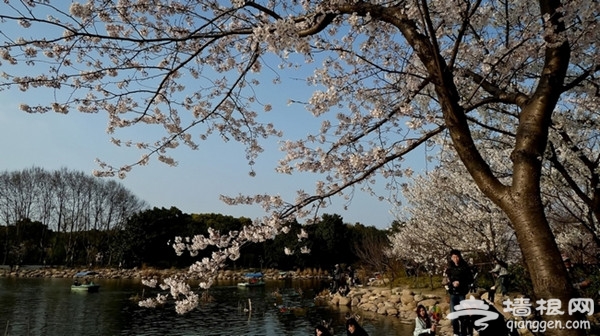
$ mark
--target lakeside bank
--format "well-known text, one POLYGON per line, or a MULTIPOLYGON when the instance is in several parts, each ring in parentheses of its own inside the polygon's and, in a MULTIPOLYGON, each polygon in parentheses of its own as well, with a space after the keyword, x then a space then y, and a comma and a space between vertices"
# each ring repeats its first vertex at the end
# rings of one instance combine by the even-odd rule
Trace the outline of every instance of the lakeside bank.
MULTIPOLYGON (((184 274, 188 271, 185 269, 177 269, 133 268, 129 269, 121 268, 103 268, 99 267, 81 268, 42 266, 26 266, 9 268, 9 266, 0 267, 0 277, 46 278, 70 278, 74 277, 76 273, 84 271, 93 271, 97 273, 92 278, 105 279, 135 279, 158 278, 165 278, 179 274, 184 274)), ((283 272, 275 269, 252 270, 244 269, 238 270, 220 270, 217 276, 217 280, 238 280, 243 279, 245 273, 261 271, 264 275, 264 278, 268 280, 285 279, 328 279, 329 275, 328 272, 318 269, 308 269, 283 272)), ((193 275, 190 279, 194 279, 193 275)))

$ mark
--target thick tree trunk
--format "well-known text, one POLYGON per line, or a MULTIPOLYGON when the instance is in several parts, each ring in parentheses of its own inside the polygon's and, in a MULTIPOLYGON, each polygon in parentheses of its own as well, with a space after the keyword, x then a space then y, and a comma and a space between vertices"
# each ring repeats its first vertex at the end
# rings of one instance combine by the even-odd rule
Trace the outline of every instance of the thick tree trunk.
MULTIPOLYGON (((576 295, 571 285, 558 248, 544 212, 540 191, 541 167, 548 136, 552 113, 561 94, 570 57, 570 47, 567 40, 560 45, 546 46, 545 67, 541 72, 538 85, 532 94, 514 94, 511 103, 521 109, 513 154, 513 179, 511 185, 504 185, 494 174, 476 146, 461 101, 461 96, 454 82, 454 73, 440 53, 434 33, 424 34, 415 23, 400 8, 381 10, 378 6, 361 3, 351 8, 338 8, 344 13, 365 13, 396 26, 415 51, 431 77, 444 116, 444 120, 458 154, 481 191, 507 214, 514 226, 517 238, 533 282, 535 297, 532 304, 539 299, 561 299, 564 315, 541 315, 545 320, 559 320, 565 328, 568 321, 579 318, 567 314, 569 301, 576 295)), ((564 32, 565 28, 559 9, 561 2, 553 0, 539 0, 540 13, 547 17, 556 34, 564 32)), ((545 335, 585 335, 584 329, 548 328, 545 335)), ((435 31, 427 12, 425 16, 431 32, 435 31)), ((497 86, 490 94, 503 90, 497 86)), ((475 78, 481 85, 485 80, 475 78)))
MULTIPOLYGON (((566 327, 570 321, 585 318, 579 314, 572 316, 568 314, 569 300, 577 296, 571 284, 561 258, 561 254, 556 244, 544 213, 542 204, 539 198, 528 194, 512 194, 513 207, 505 210, 514 226, 518 242, 524 257, 527 262, 527 267, 533 283, 535 297, 531 298, 532 307, 539 306, 536 301, 542 299, 546 300, 553 299, 558 299, 562 302, 561 309, 565 313, 562 315, 550 315, 542 314, 542 318, 546 321, 555 320, 561 321, 562 326, 566 327)), ((549 328, 545 331, 545 335, 585 335, 585 331, 581 329, 569 329, 549 328)))

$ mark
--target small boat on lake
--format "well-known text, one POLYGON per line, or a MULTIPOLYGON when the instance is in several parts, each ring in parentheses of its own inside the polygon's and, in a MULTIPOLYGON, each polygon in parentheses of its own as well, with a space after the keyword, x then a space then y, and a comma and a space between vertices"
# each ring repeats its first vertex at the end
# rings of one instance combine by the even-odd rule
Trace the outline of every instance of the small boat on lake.
POLYGON ((240 287, 254 287, 263 286, 265 285, 263 273, 259 272, 255 272, 257 273, 247 273, 243 276, 246 280, 246 281, 236 284, 240 287))
POLYGON ((92 271, 82 271, 84 272, 79 272, 75 274, 75 278, 74 282, 71 286, 71 291, 82 292, 98 292, 100 285, 96 284, 91 280, 86 277, 97 275, 99 273, 92 271), (86 278, 82 281, 80 281, 79 278, 86 278))
POLYGON ((91 282, 87 284, 83 283, 84 284, 75 284, 75 283, 71 285, 71 289, 72 291, 91 292, 98 292, 100 285, 91 282))

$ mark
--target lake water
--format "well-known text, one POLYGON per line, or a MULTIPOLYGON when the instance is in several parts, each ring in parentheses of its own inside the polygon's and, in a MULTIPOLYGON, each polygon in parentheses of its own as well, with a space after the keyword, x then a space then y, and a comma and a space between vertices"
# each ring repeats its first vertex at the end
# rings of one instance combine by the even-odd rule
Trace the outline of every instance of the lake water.
POLYGON ((204 336, 271 335, 313 335, 315 325, 323 320, 331 321, 336 336, 346 335, 344 324, 346 313, 358 313, 361 317, 361 323, 371 336, 412 336, 412 326, 404 324, 397 318, 380 316, 376 314, 352 311, 345 307, 339 309, 314 303, 315 292, 324 285, 318 281, 271 281, 265 287, 253 288, 239 288, 233 283, 221 283, 209 291, 215 301, 201 304, 199 308, 185 315, 177 315, 172 307, 153 309, 142 308, 130 299, 135 295, 148 294, 149 289, 136 280, 97 280, 101 287, 99 293, 79 293, 70 291, 71 279, 0 278, 0 335, 8 336, 43 335, 51 336, 76 335, 200 335, 204 336), (252 310, 249 314, 243 309, 248 307, 248 299, 252 305, 252 310), (279 292, 280 296, 274 295, 275 290, 279 292))

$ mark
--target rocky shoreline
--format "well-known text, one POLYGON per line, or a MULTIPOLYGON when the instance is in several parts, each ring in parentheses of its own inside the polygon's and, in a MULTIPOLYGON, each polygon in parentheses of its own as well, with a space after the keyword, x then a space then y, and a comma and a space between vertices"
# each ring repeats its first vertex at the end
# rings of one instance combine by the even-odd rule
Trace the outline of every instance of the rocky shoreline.
MULTIPOLYGON (((381 315, 399 318, 407 323, 413 323, 416 317, 416 309, 417 305, 421 304, 428 308, 436 306, 446 315, 449 311, 450 307, 445 298, 433 293, 416 293, 412 290, 398 287, 393 288, 385 287, 353 287, 345 297, 338 293, 317 298, 326 301, 331 305, 336 306, 346 306, 381 315)), ((450 320, 442 318, 439 322, 439 327, 437 335, 452 335, 452 329, 450 320)))
MULTIPOLYGON (((9 269, 8 267, 0 268, 0 277, 44 278, 70 278, 74 277, 76 273, 84 271, 93 271, 97 273, 92 278, 107 279, 130 279, 163 278, 186 273, 186 269, 167 269, 139 268, 126 269, 120 268, 79 268, 57 267, 28 266, 24 267, 9 269)), ((319 269, 310 269, 282 272, 275 269, 266 269, 262 271, 265 279, 269 280, 290 278, 291 279, 314 279, 319 278, 328 279, 328 273, 319 269)), ((217 276, 217 280, 239 280, 244 278, 244 274, 251 270, 221 270, 217 276)))
MULTIPOLYGON (((398 287, 394 288, 384 287, 353 287, 347 295, 343 296, 338 293, 331 295, 324 295, 318 298, 334 306, 345 306, 362 311, 366 311, 386 316, 398 318, 407 323, 414 323, 416 316, 416 307, 421 304, 431 311, 432 307, 437 306, 442 318, 439 320, 436 335, 447 336, 453 336, 451 320, 445 318, 450 312, 449 298, 443 291, 433 292, 419 292, 415 290, 398 287)), ((503 312, 504 308, 501 297, 497 296, 494 305, 498 312, 504 315, 505 320, 522 321, 522 317, 516 317, 509 313, 503 312)), ((477 300, 487 300, 487 291, 481 290, 475 293, 470 293, 467 297, 477 300)), ((600 327, 600 312, 595 311, 593 315, 587 317, 592 326, 600 327)), ((532 332, 526 328, 515 328, 522 336, 533 336, 532 332)), ((512 300, 517 297, 522 295, 515 295, 512 300)), ((479 335, 475 330, 473 335, 479 335)))

